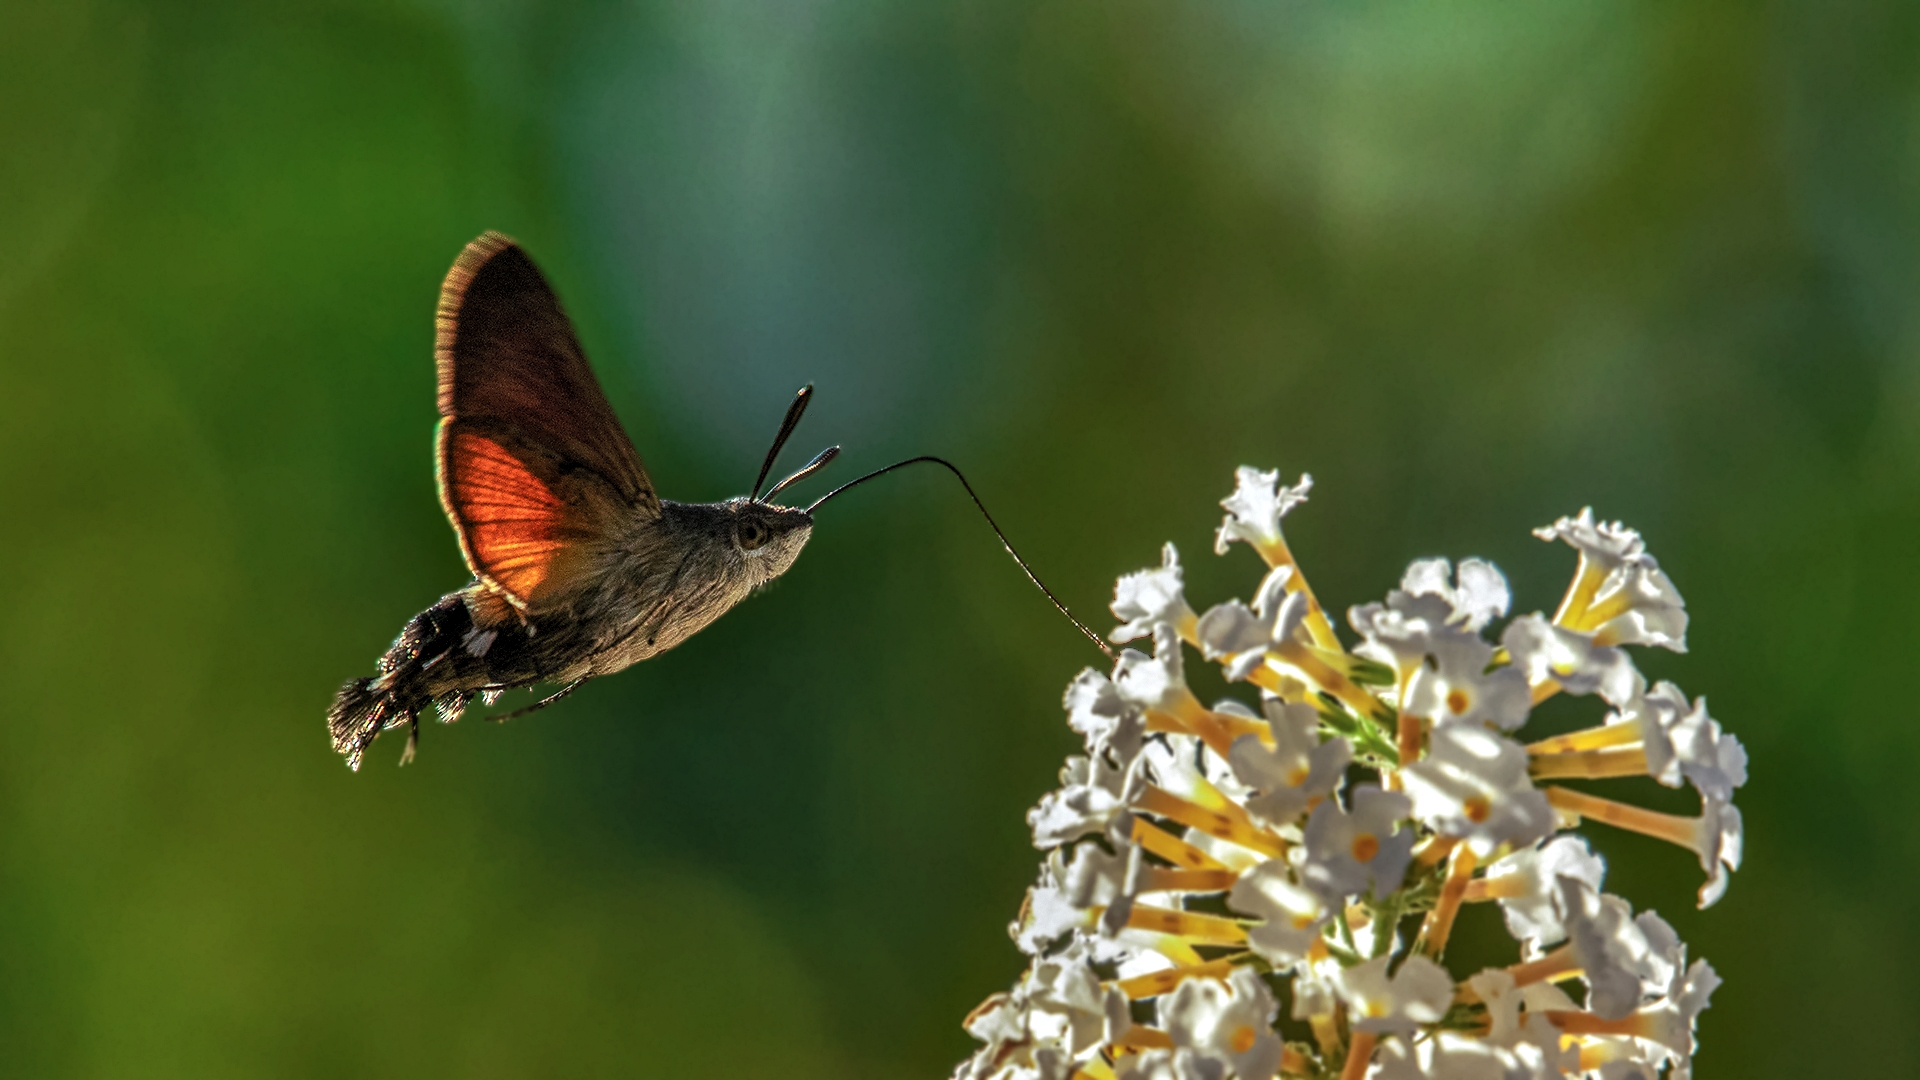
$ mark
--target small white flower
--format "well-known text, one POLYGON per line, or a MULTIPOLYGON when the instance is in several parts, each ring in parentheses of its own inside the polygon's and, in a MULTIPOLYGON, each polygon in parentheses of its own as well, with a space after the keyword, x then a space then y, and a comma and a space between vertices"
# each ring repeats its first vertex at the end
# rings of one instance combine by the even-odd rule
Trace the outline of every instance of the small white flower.
POLYGON ((1142 711, 1125 700, 1107 677, 1087 668, 1070 685, 1064 701, 1070 727, 1083 734, 1089 755, 1069 757, 1060 775, 1062 788, 1045 796, 1027 815, 1036 846, 1044 849, 1101 830, 1139 794, 1142 782, 1134 765, 1143 746, 1145 732, 1142 711))
POLYGON ((1304 832, 1305 858, 1300 869, 1305 883, 1331 902, 1371 889, 1375 896, 1383 896, 1401 884, 1415 838, 1412 829, 1399 829, 1399 823, 1410 815, 1413 806, 1407 796, 1363 784, 1352 790, 1352 813, 1342 810, 1332 798, 1322 802, 1313 811, 1304 832))
POLYGON ((1674 683, 1663 681, 1646 695, 1658 718, 1662 761, 1655 765, 1655 738, 1650 732, 1646 739, 1649 771, 1662 783, 1675 788, 1684 777, 1708 800, 1726 802, 1732 799, 1733 790, 1747 782, 1747 757, 1741 743, 1708 714, 1704 696, 1689 706, 1683 692, 1674 683))
POLYGON ((1306 500, 1312 485, 1311 477, 1303 473, 1298 484, 1291 487, 1279 485, 1279 470, 1264 472, 1245 465, 1236 470, 1236 491, 1220 503, 1228 512, 1216 535, 1215 552, 1224 555, 1231 540, 1239 540, 1249 543, 1264 554, 1284 544, 1280 521, 1292 508, 1306 500))
POLYGON ((1552 525, 1533 529, 1534 536, 1546 541, 1563 540, 1579 552, 1583 560, 1603 576, 1645 555, 1645 545, 1638 532, 1619 523, 1596 523, 1591 507, 1585 507, 1576 518, 1561 517, 1552 525))
POLYGON ((1684 1080, 1691 1075, 1691 1058, 1696 1049, 1695 1030, 1698 1014, 1706 1008, 1721 979, 1704 960, 1687 967, 1684 946, 1675 945, 1670 973, 1664 985, 1647 988, 1661 995, 1659 999, 1638 1010, 1624 1027, 1631 1035, 1593 1040, 1588 1044, 1587 1056, 1599 1063, 1601 1076, 1658 1078, 1662 1066, 1671 1063, 1668 1080, 1684 1080))
POLYGON ((1214 797, 1211 783, 1198 767, 1201 757, 1198 753, 1199 740, 1192 736, 1167 734, 1155 738, 1147 743, 1141 755, 1141 768, 1151 782, 1183 797, 1203 802, 1211 802, 1214 797))
POLYGON ((1139 748, 1128 742, 1137 743, 1139 734, 1128 735, 1130 722, 1138 720, 1139 709, 1125 699, 1107 676, 1089 667, 1083 670, 1070 684, 1063 700, 1071 729, 1082 734, 1090 752, 1097 744, 1122 739, 1114 745, 1129 759, 1139 748))
POLYGON ((1446 724, 1432 730, 1429 756, 1403 769, 1402 775, 1416 815, 1439 834, 1464 840, 1478 856, 1486 857, 1502 844, 1527 845, 1552 833, 1556 818, 1544 794, 1534 789, 1528 775, 1528 755, 1522 746, 1482 727, 1446 724))
POLYGON ((1603 645, 1648 644, 1684 652, 1688 618, 1683 599, 1651 555, 1647 554, 1641 535, 1619 523, 1597 523, 1589 506, 1576 518, 1563 518, 1534 532, 1542 540, 1563 540, 1579 552, 1582 560, 1570 595, 1573 610, 1563 610, 1554 621, 1571 628, 1593 633, 1596 641, 1603 645))
POLYGON ((1532 704, 1526 675, 1509 665, 1488 670, 1494 650, 1476 634, 1447 629, 1435 631, 1427 642, 1426 662, 1415 668, 1407 685, 1407 697, 1402 711, 1432 721, 1436 727, 1451 725, 1491 725, 1511 732, 1526 722, 1532 704))
POLYGON ((1354 649, 1354 653, 1394 669, 1399 682, 1404 683, 1426 660, 1434 633, 1445 631, 1454 613, 1448 601, 1440 596, 1396 590, 1389 593, 1386 603, 1375 602, 1348 608, 1348 622, 1363 639, 1354 649))
POLYGON ((957 1080, 1067 1080, 1075 1070, 1074 1059, 1092 1055, 1113 1032, 1116 1018, 1130 1024, 1124 994, 1103 987, 1086 963, 1085 952, 1075 947, 1058 957, 1037 961, 1010 993, 994 994, 967 1019, 964 1029, 987 1044, 955 1072, 957 1080))
POLYGON ((1671 1053, 1675 1062, 1674 1076, 1684 1076, 1690 1073, 1692 1055, 1696 1050, 1695 1031, 1698 1015, 1709 1005, 1711 996, 1722 980, 1706 961, 1702 960, 1685 969, 1676 969, 1666 997, 1660 1002, 1644 1011, 1647 1017, 1645 1038, 1659 1044, 1671 1053))
POLYGON ((1295 639, 1303 623, 1309 606, 1305 593, 1285 591, 1293 568, 1284 564, 1271 570, 1263 581, 1251 608, 1236 600, 1213 606, 1196 624, 1196 633, 1202 652, 1208 659, 1223 662, 1229 680, 1242 680, 1266 661, 1268 649, 1295 639))
POLYGON ((1019 919, 1007 927, 1021 951, 1029 955, 1039 955, 1056 939, 1074 930, 1092 927, 1094 920, 1091 915, 1071 904, 1064 893, 1056 885, 1037 885, 1030 888, 1019 919))
POLYGON ((1487 1009, 1491 1027, 1485 1037, 1488 1042, 1517 1052, 1515 1060, 1538 1064, 1547 1075, 1578 1072, 1579 1055, 1577 1049, 1561 1047, 1561 1033, 1539 1009, 1522 1012, 1527 1003, 1527 992, 1516 986, 1514 976, 1508 971, 1495 968, 1485 970, 1468 980, 1468 985, 1487 1009))
POLYGON ((1289 704, 1269 696, 1261 704, 1275 744, 1270 750, 1251 734, 1234 740, 1228 759, 1235 778, 1258 793, 1246 801, 1247 808, 1256 816, 1275 826, 1291 824, 1307 811, 1312 801, 1326 796, 1339 786, 1353 754, 1349 741, 1337 735, 1322 743, 1318 737, 1319 719, 1317 709, 1306 703, 1289 704))
POLYGON ((1454 990, 1453 980, 1443 967, 1418 954, 1407 956, 1391 979, 1386 971, 1391 957, 1380 956, 1341 971, 1334 978, 1335 991, 1349 1007, 1353 1028, 1378 1034, 1409 1033, 1420 1025, 1438 1022, 1451 1006, 1454 990))
POLYGON ((1651 958, 1648 967, 1650 973, 1643 986, 1643 994, 1658 994, 1665 990, 1677 974, 1683 973, 1686 965, 1686 947, 1672 927, 1654 911, 1648 910, 1635 915, 1635 922, 1647 940, 1651 958))
MULTIPOLYGON (((1197 763, 1202 774, 1231 801, 1244 806, 1255 792, 1237 776, 1225 756, 1207 754, 1200 757, 1197 763)), ((1256 725, 1264 723, 1264 717, 1235 698, 1222 698, 1211 704, 1210 710, 1216 718, 1241 721, 1256 725)))
POLYGON ((1456 572, 1444 557, 1413 561, 1403 576, 1400 591, 1413 596, 1435 596, 1445 601, 1452 610, 1447 623, 1477 633, 1496 617, 1505 615, 1510 606, 1511 594, 1505 577, 1493 564, 1476 558, 1463 559, 1456 572))
POLYGON ((1690 782, 1706 801, 1724 803, 1731 799, 1733 790, 1745 784, 1747 776, 1747 755, 1741 743, 1708 714, 1704 697, 1690 704, 1684 692, 1672 682, 1662 681, 1610 715, 1607 724, 1635 724, 1646 759, 1648 774, 1668 787, 1678 787, 1683 780, 1690 782))
POLYGON ((1007 928, 1022 952, 1036 956, 1042 953, 1050 943, 1073 931, 1092 928, 1095 923, 1093 913, 1074 903, 1060 885, 1066 871, 1060 849, 1055 849, 1042 864, 1038 881, 1029 890, 1018 919, 1007 928))
POLYGON ((1038 1080, 1041 1074, 1033 1063, 1034 1047, 1026 1029, 1026 1011, 1010 994, 1000 993, 994 995, 976 1009, 964 1026, 965 1030, 986 1044, 956 1069, 952 1080, 1038 1080))
POLYGON ((1026 1034, 1025 1008, 1011 992, 999 992, 992 995, 967 1018, 963 1026, 966 1031, 985 1042, 1004 1042, 1024 1038, 1026 1034))
POLYGON ((1192 623, 1196 619, 1183 594, 1183 573, 1175 546, 1171 542, 1164 544, 1162 566, 1126 575, 1117 580, 1111 611, 1124 622, 1108 635, 1113 642, 1122 643, 1151 634, 1154 626, 1161 624, 1173 626, 1176 631, 1192 623))
POLYGON ((1671 967, 1671 960, 1648 938, 1645 926, 1634 919, 1630 903, 1619 897, 1600 893, 1575 878, 1560 878, 1560 918, 1568 933, 1572 953, 1589 987, 1587 1009, 1603 1019, 1618 1020, 1634 1012, 1640 1006, 1648 982, 1658 985, 1671 967))
POLYGON ((1641 742, 1650 776, 1669 787, 1679 786, 1681 775, 1669 730, 1686 710, 1686 700, 1664 689, 1672 684, 1659 684, 1650 690, 1640 678, 1632 698, 1620 703, 1606 718, 1606 726, 1631 725, 1641 742))
POLYGON ((1224 983, 1211 979, 1188 979, 1159 1002, 1159 1018, 1178 1048, 1189 1049, 1230 1065, 1237 1080, 1270 1080, 1278 1072, 1283 1048, 1272 1027, 1278 1008, 1266 987, 1251 969, 1240 968, 1224 983))
POLYGON ((1120 697, 1129 704, 1141 708, 1181 715, 1187 706, 1198 704, 1185 682, 1180 640, 1173 627, 1161 624, 1154 628, 1155 651, 1151 658, 1131 649, 1124 650, 1117 661, 1112 681, 1120 697))
POLYGON ((1739 810, 1731 803, 1706 797, 1703 792, 1703 813, 1696 828, 1694 849, 1708 875, 1708 880, 1698 892, 1698 906, 1703 909, 1713 905, 1723 896, 1730 882, 1730 873, 1740 867, 1743 849, 1743 822, 1739 810))
POLYGON ((1514 618, 1502 634, 1502 642, 1512 658, 1512 667, 1525 675, 1529 684, 1536 685, 1552 680, 1568 692, 1576 695, 1597 694, 1610 704, 1621 708, 1639 696, 1645 682, 1624 650, 1595 643, 1591 634, 1556 626, 1539 613, 1514 618))
POLYGON ((1100 844, 1090 842, 1078 845, 1061 881, 1063 891, 1069 902, 1076 908, 1111 907, 1122 902, 1131 895, 1129 879, 1136 849, 1131 847, 1125 848, 1116 853, 1109 853, 1100 844))
POLYGON ((1123 1029, 1131 1024, 1126 997, 1116 988, 1104 987, 1087 963, 1083 951, 1075 949, 1059 957, 1036 960, 1024 985, 1029 1008, 1028 1028, 1039 1040, 1059 1042, 1073 1058, 1080 1058, 1101 1045, 1117 1025, 1123 1029))
POLYGON ((1320 936, 1332 913, 1328 903, 1315 892, 1294 883, 1283 860, 1271 858, 1239 877, 1229 894, 1228 903, 1234 910, 1264 921, 1248 929, 1248 945, 1276 970, 1284 970, 1299 962, 1320 936))
POLYGON ((1601 859, 1590 851, 1583 837, 1557 836, 1542 845, 1519 850, 1489 865, 1486 878, 1488 892, 1500 902, 1509 932, 1535 955, 1567 937, 1556 907, 1560 876, 1576 879, 1598 892, 1606 869, 1601 859))
POLYGON ((1045 796, 1027 815, 1035 846, 1043 850, 1072 841, 1088 834, 1104 832, 1118 814, 1123 814, 1144 788, 1144 779, 1138 769, 1117 767, 1109 754, 1098 753, 1093 757, 1070 756, 1060 774, 1061 788, 1045 796))

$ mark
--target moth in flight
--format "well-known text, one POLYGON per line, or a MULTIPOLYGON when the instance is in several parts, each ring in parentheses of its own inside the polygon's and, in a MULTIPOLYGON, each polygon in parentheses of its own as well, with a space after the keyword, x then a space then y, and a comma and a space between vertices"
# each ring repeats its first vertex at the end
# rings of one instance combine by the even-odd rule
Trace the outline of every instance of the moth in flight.
MULTIPOLYGON (((978 500, 957 467, 928 455, 889 465, 840 486, 804 509, 774 503, 781 491, 823 468, 840 450, 831 446, 762 494, 767 476, 811 398, 810 384, 795 395, 749 495, 711 503, 681 503, 660 498, 585 359, 573 327, 540 272, 512 239, 490 232, 466 246, 443 283, 436 318, 439 421, 436 454, 439 495, 474 579, 411 619, 378 664, 378 674, 344 684, 327 716, 333 746, 356 771, 372 741, 384 730, 409 727, 402 764, 415 755, 421 712, 433 707, 444 722, 454 721, 477 696, 488 703, 504 691, 546 683, 561 689, 507 719, 554 703, 590 678, 608 675, 675 646, 790 568, 811 535, 815 509, 844 490, 906 465, 927 461, 947 467, 978 500)), ((1062 613, 1073 616, 1033 574, 987 516, 1006 549, 1062 613)), ((1081 631, 1106 650, 1096 634, 1074 618, 1081 631)))
POLYGON ((333 745, 356 770, 373 738, 387 728, 409 725, 406 761, 417 746, 419 714, 430 706, 450 722, 474 699, 545 682, 563 686, 539 705, 555 701, 590 678, 610 674, 675 646, 791 566, 811 535, 812 514, 772 501, 785 488, 821 468, 839 451, 831 447, 762 495, 766 475, 810 400, 810 386, 796 396, 750 495, 709 504, 662 500, 592 373, 570 322, 536 266, 512 240, 491 232, 466 246, 444 282, 437 311, 438 431, 436 453, 439 494, 474 579, 409 621, 372 676, 346 683, 328 714, 333 745))

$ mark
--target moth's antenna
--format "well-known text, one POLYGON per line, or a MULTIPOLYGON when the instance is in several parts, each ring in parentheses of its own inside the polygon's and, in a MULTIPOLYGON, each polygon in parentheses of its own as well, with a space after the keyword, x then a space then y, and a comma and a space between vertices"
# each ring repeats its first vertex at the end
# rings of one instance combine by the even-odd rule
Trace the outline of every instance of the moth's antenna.
POLYGON ((771 501, 781 491, 791 485, 805 479, 821 469, 839 454, 841 446, 835 445, 825 449, 794 473, 782 480, 765 493, 763 501, 771 501))
POLYGON ((801 387, 788 409, 782 424, 766 457, 749 497, 749 501, 757 501, 760 496, 760 490, 779 453, 797 425, 810 400, 813 388, 810 383, 801 387))
POLYGON ((807 507, 805 512, 810 515, 828 501, 845 491, 890 472, 913 464, 925 462, 937 464, 952 472, 961 483, 1008 553, 1031 581, 1052 603, 1067 618, 1110 659, 1116 658, 1113 649, 1096 633, 1072 613, 1060 599, 1042 582, 1024 559, 1020 556, 959 469, 951 463, 939 457, 927 455, 896 462, 850 481, 835 488, 807 507))

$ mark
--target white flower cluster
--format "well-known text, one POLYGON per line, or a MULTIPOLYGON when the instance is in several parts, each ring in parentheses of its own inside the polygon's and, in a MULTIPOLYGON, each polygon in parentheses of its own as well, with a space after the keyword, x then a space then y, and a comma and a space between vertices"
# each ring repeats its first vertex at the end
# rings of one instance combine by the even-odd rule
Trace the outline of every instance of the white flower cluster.
POLYGON ((1068 723, 1086 742, 1028 818, 1046 859, 1011 934, 1033 962, 1016 987, 985 1002, 965 1024, 985 1045, 956 1071, 957 1080, 1205 1080, 1601 1077, 1690 1077, 1696 1019, 1719 980, 1658 916, 1602 891, 1603 863, 1572 830, 1586 819, 1668 840, 1694 851, 1706 873, 1700 906, 1718 901, 1740 861, 1741 819, 1731 800, 1747 771, 1741 744, 1669 681, 1649 686, 1626 649, 1650 645, 1683 652, 1687 617, 1682 599, 1634 531, 1580 512, 1536 533, 1578 551, 1576 575, 1555 615, 1523 614, 1493 632, 1511 603, 1504 575, 1481 559, 1416 561, 1385 600, 1349 610, 1355 645, 1343 645, 1284 541, 1281 517, 1306 500, 1310 479, 1285 487, 1276 473, 1240 468, 1216 546, 1247 542, 1270 567, 1249 604, 1231 600, 1197 615, 1185 599, 1181 565, 1171 544, 1159 566, 1118 580, 1114 641, 1151 640, 1152 653, 1123 651, 1110 677, 1087 669, 1067 689, 1068 723), (1515 964, 1459 977, 1443 966, 1448 937, 1462 903, 1497 902, 1519 947, 1515 964), (1668 815, 1547 780, 1646 776, 1699 793, 1699 817, 1668 815), (1515 737, 1539 702, 1558 693, 1595 696, 1609 711, 1597 726, 1524 744, 1515 737), (1188 649, 1259 691, 1258 711, 1234 699, 1203 706, 1184 679, 1188 649))

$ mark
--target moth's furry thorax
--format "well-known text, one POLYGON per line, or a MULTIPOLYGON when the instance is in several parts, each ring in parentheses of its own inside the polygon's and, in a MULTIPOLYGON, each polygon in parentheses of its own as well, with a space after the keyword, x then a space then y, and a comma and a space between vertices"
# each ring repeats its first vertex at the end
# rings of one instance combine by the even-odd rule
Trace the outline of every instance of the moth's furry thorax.
POLYGON ((810 535, 812 518, 801 510, 736 499, 704 505, 661 500, 658 516, 639 518, 616 540, 586 588, 553 621, 570 622, 581 631, 573 635, 585 648, 563 674, 572 677, 605 675, 672 648, 791 567, 810 535))

